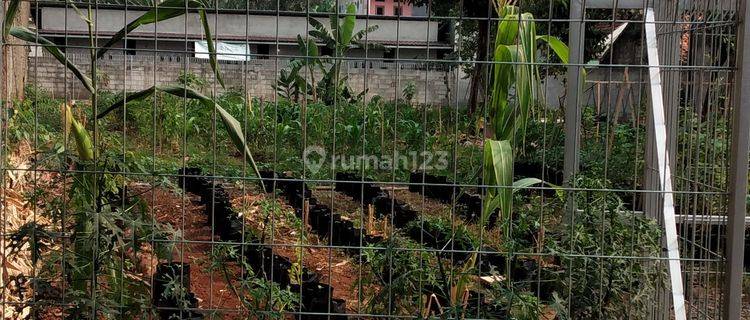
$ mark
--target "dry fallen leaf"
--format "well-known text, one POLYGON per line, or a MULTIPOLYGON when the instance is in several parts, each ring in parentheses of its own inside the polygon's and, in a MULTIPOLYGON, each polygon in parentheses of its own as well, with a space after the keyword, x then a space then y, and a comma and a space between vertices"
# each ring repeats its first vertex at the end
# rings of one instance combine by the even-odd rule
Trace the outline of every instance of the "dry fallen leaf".
POLYGON ((333 266, 336 267, 340 267, 345 265, 349 263, 349 261, 348 260, 344 260, 344 261, 338 263, 333 266))

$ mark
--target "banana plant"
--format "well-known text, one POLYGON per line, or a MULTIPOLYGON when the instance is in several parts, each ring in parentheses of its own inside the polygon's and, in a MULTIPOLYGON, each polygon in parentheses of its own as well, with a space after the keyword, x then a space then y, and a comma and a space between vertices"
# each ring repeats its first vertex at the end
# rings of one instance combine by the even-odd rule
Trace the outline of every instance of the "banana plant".
POLYGON ((301 82, 298 88, 304 88, 304 92, 312 95, 313 101, 317 101, 317 90, 315 90, 316 84, 315 73, 318 69, 321 73, 325 73, 325 69, 320 57, 319 50, 314 39, 308 38, 306 42, 301 35, 297 35, 297 40, 300 52, 300 54, 305 58, 292 61, 291 68, 298 71, 301 67, 305 67, 310 77, 310 83, 308 84, 304 77, 297 72, 295 73, 300 81, 301 82), (298 68, 295 64, 300 66, 298 68))
POLYGON ((289 69, 281 69, 276 83, 273 87, 277 94, 289 101, 298 102, 301 92, 305 92, 302 88, 308 89, 307 83, 300 74, 302 67, 302 63, 294 63, 297 61, 293 61, 290 64, 289 69))
POLYGON ((308 86, 313 88, 312 97, 315 102, 319 98, 330 105, 340 97, 356 100, 361 94, 355 95, 347 85, 347 77, 341 75, 343 58, 353 48, 376 47, 375 45, 362 42, 368 34, 375 31, 380 27, 373 25, 355 32, 356 20, 356 6, 353 2, 347 6, 346 14, 341 18, 337 13, 329 16, 329 26, 325 26, 322 22, 314 18, 309 18, 308 22, 312 28, 309 32, 310 38, 306 40, 299 34, 297 38, 300 54, 304 56, 300 61, 308 68, 312 83, 308 86), (333 57, 320 55, 319 42, 333 53, 333 57), (323 74, 320 81, 316 83, 314 78, 317 69, 323 74))
POLYGON ((544 183, 541 179, 529 178, 513 181, 514 146, 523 139, 531 108, 535 105, 543 103, 540 75, 537 65, 537 42, 545 42, 563 63, 568 63, 569 50, 565 44, 555 37, 537 34, 533 14, 520 12, 517 6, 511 5, 511 0, 494 0, 493 5, 501 20, 498 24, 495 36, 491 85, 491 97, 487 106, 490 126, 489 133, 490 137, 484 141, 484 168, 483 183, 488 186, 485 204, 481 219, 482 223, 486 225, 492 212, 499 209, 505 226, 509 228, 511 219, 513 192, 537 184, 544 183))
MULTIPOLYGON (((114 297, 116 292, 142 284, 118 273, 118 265, 124 265, 126 261, 121 261, 121 254, 116 252, 114 245, 118 245, 119 250, 124 250, 126 234, 121 225, 135 226, 139 218, 133 217, 130 208, 113 208, 106 196, 116 191, 116 175, 96 173, 116 161, 108 158, 106 147, 95 142, 100 133, 92 135, 85 122, 75 118, 71 107, 74 103, 65 103, 61 108, 62 119, 66 137, 70 134, 75 142, 77 153, 74 163, 79 171, 73 175, 69 211, 73 212, 74 230, 69 248, 72 257, 65 260, 67 266, 65 278, 70 286, 69 295, 73 297, 72 308, 68 313, 70 318, 85 318, 94 319, 115 317, 117 313, 107 309, 107 302, 91 301, 89 297, 114 297), (125 285, 124 280, 132 282, 125 285), (92 313, 85 310, 92 308, 92 313)), ((220 72, 206 9, 211 5, 203 0, 167 0, 157 4, 121 29, 99 48, 95 28, 93 1, 88 4, 87 10, 81 10, 72 2, 67 3, 88 26, 91 66, 89 70, 84 70, 68 59, 62 49, 32 29, 10 25, 19 10, 20 0, 10 0, 4 19, 7 23, 2 29, 2 39, 6 40, 10 36, 38 45, 49 53, 72 73, 90 94, 92 106, 97 106, 100 91, 97 81, 96 61, 127 35, 139 27, 164 21, 184 15, 188 9, 197 10, 208 43, 210 64, 218 82, 224 87, 224 82, 220 72)), ((211 99, 189 88, 174 87, 162 88, 153 87, 139 92, 129 94, 122 100, 98 115, 90 124, 95 125, 97 120, 131 100, 147 97, 158 90, 170 94, 199 100, 203 106, 215 109, 225 126, 233 143, 258 174, 257 168, 245 140, 245 136, 238 121, 211 99)), ((142 303, 134 302, 133 307, 142 309, 142 303)), ((147 229, 140 225, 137 230, 147 229)), ((153 231, 161 234, 162 230, 153 231)))

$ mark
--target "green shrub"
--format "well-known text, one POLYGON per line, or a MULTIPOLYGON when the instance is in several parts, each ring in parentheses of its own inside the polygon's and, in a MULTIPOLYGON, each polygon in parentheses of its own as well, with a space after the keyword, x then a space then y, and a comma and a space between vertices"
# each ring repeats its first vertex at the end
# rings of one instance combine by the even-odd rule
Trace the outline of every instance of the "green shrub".
MULTIPOLYGON (((661 260, 661 230, 655 221, 644 216, 624 209, 622 201, 613 192, 603 191, 582 191, 577 193, 577 203, 581 211, 575 215, 572 226, 561 225, 547 244, 554 254, 560 258, 560 266, 566 270, 558 274, 558 292, 569 304, 570 314, 564 316, 571 319, 588 319, 619 318, 626 314, 633 318, 642 319, 647 317, 649 308, 653 303, 657 287, 664 284, 666 276, 661 260)), ((596 180, 581 178, 577 183, 581 188, 600 189, 607 183, 596 180)))

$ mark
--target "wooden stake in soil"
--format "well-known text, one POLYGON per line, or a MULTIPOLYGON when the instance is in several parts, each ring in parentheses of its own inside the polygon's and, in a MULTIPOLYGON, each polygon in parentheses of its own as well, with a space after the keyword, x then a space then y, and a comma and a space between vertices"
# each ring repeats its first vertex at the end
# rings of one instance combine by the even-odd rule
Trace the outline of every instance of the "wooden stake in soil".
POLYGON ((309 200, 307 199, 305 199, 303 203, 302 218, 304 226, 306 229, 310 229, 309 220, 309 200))
POLYGON ((388 219, 384 219, 383 222, 383 234, 385 238, 389 238, 389 228, 388 219))
POLYGON ((373 233, 374 229, 374 208, 372 204, 368 204, 368 213, 367 234, 370 235, 373 233))
MULTIPOLYGON (((543 249, 545 237, 545 229, 542 225, 538 231, 537 242, 537 253, 541 253, 543 249)), ((538 259, 538 262, 541 262, 542 258, 542 256, 541 255, 537 255, 538 259)))

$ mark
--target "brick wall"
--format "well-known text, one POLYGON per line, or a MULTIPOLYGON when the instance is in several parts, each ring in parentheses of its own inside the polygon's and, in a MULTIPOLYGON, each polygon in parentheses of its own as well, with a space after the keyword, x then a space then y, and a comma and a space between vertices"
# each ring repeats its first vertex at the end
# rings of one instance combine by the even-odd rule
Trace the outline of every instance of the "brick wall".
MULTIPOLYGON (((353 61, 344 63, 343 72, 348 75, 349 84, 356 92, 368 87, 368 96, 379 95, 389 101, 401 96, 402 89, 410 82, 414 82, 416 86, 415 103, 442 104, 455 103, 455 84, 462 81, 456 71, 449 71, 432 69, 426 70, 424 65, 415 63, 393 63, 353 61)), ((135 91, 144 89, 154 85, 174 84, 182 70, 187 70, 209 81, 209 87, 213 87, 213 73, 207 60, 192 58, 140 56, 108 55, 96 63, 101 76, 100 88, 113 91, 135 91)), ((266 99, 273 99, 275 93, 273 88, 278 72, 287 65, 287 61, 270 59, 245 62, 220 62, 220 68, 227 88, 246 89, 249 95, 266 99)), ((66 70, 59 62, 46 54, 30 57, 28 72, 29 84, 35 84, 47 91, 55 97, 73 99, 86 99, 88 94, 71 73, 66 70)), ((71 54, 67 57, 74 63, 85 70, 89 69, 88 56, 71 54)))

